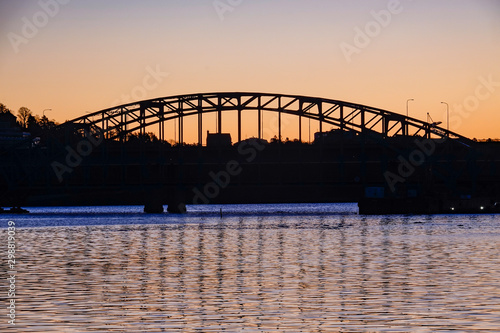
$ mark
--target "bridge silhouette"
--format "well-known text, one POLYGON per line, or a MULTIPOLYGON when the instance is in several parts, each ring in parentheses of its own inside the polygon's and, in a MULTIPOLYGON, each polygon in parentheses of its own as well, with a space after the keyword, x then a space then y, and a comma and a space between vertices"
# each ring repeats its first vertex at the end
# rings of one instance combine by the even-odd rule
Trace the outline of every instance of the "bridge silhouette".
POLYGON ((306 96, 244 92, 220 92, 171 96, 129 103, 80 116, 61 125, 38 145, 21 144, 2 151, 0 206, 38 205, 135 204, 151 206, 155 212, 164 204, 175 207, 191 203, 360 201, 369 193, 379 193, 381 189, 389 197, 426 197, 437 192, 442 197, 487 196, 497 198, 498 186, 498 160, 467 137, 427 122, 386 110, 349 102, 306 96), (223 135, 223 117, 231 112, 236 114, 237 143, 233 146, 203 146, 204 115, 216 114, 216 134, 223 135), (298 134, 297 141, 282 143, 283 115, 296 116, 298 134), (158 141, 155 145, 132 145, 128 139, 133 132, 145 136, 147 130, 157 126, 158 141), (271 144, 264 140, 263 114, 273 113, 277 119, 276 138, 271 144), (254 111, 258 133, 250 138, 242 136, 243 111, 254 111), (184 145, 185 129, 184 121, 187 116, 197 120, 197 145, 184 145), (310 120, 319 124, 313 145, 303 142, 303 120, 310 120), (164 140, 172 134, 166 131, 166 124, 176 121, 177 145, 173 147, 164 140), (402 161, 413 162, 402 167, 412 171, 401 173, 402 161), (418 155, 423 160, 411 160, 418 155))
POLYGON ((298 140, 302 141, 302 118, 314 120, 319 123, 319 133, 323 132, 324 125, 331 125, 338 129, 344 129, 361 133, 368 131, 378 133, 386 137, 401 135, 407 136, 446 137, 469 141, 466 137, 448 130, 420 120, 385 110, 358 104, 330 99, 293 95, 239 92, 227 92, 223 93, 215 93, 180 95, 153 99, 126 104, 84 115, 70 121, 70 123, 97 127, 109 139, 118 138, 122 140, 130 133, 138 131, 144 134, 147 127, 158 124, 158 133, 161 140, 165 140, 165 123, 172 120, 178 119, 179 133, 178 142, 182 143, 184 130, 183 121, 185 117, 197 116, 198 144, 203 145, 203 114, 217 113, 217 132, 221 134, 223 113, 230 111, 238 112, 237 125, 238 132, 237 137, 238 142, 242 140, 242 112, 248 110, 256 111, 258 120, 258 139, 262 138, 262 112, 272 112, 278 114, 278 138, 281 139, 281 114, 288 114, 298 117, 298 140))

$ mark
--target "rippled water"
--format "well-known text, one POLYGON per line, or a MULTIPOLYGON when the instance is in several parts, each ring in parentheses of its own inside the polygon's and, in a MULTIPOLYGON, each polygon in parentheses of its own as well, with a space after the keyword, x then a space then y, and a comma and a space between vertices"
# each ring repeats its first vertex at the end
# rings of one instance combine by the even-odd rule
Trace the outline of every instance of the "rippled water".
MULTIPOLYGON (((6 316, 1 311, 0 330, 26 332, 241 332, 264 332, 411 331, 418 332, 445 331, 500 330, 500 215, 357 216, 355 204, 281 205, 199 206, 189 207, 190 213, 184 216, 164 214, 144 215, 140 207, 32 208, 32 214, 24 216, 0 216, 2 244, 6 238, 6 221, 13 219, 17 225, 17 323, 14 330, 8 328, 6 316)), ((4 305, 7 286, 2 282, 1 298, 4 305)), ((6 281, 6 269, 2 269, 2 281, 6 281)))

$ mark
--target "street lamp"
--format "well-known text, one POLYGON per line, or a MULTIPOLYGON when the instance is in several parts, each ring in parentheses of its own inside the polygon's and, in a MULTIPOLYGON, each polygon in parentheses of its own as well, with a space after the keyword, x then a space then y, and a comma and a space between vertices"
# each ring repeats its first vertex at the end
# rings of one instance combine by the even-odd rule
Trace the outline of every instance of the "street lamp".
POLYGON ((445 102, 441 102, 441 104, 445 104, 447 107, 447 131, 448 131, 447 135, 449 136, 449 104, 445 102))
POLYGON ((44 116, 45 111, 52 111, 52 109, 44 109, 42 113, 43 118, 44 116))
MULTIPOLYGON (((409 109, 409 103, 410 101, 414 101, 414 99, 408 99, 406 102, 406 115, 408 119, 409 111, 408 111, 409 109)), ((406 118, 405 123, 405 131, 404 135, 408 135, 408 127, 409 129, 408 123, 406 118)))
POLYGON ((409 108, 409 103, 410 101, 414 101, 414 99, 408 99, 406 103, 406 114, 407 118, 409 114, 408 110, 409 108))

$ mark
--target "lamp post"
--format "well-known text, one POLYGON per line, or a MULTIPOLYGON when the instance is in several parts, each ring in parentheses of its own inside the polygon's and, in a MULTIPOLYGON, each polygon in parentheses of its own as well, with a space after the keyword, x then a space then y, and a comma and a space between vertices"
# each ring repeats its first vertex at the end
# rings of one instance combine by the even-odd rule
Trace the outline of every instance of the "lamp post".
MULTIPOLYGON (((409 103, 410 101, 414 101, 414 99, 408 99, 406 102, 406 115, 408 119, 409 113, 409 103)), ((405 135, 408 135, 408 127, 409 129, 407 120, 406 118, 405 123, 406 123, 405 130, 405 135)))
POLYGON ((414 99, 408 99, 406 103, 406 115, 408 118, 409 114, 409 103, 410 101, 414 101, 414 99))
POLYGON ((45 110, 46 111, 52 111, 52 109, 44 109, 42 113, 42 117, 44 117, 45 110))
POLYGON ((447 135, 449 136, 449 104, 445 102, 441 102, 441 104, 445 104, 447 107, 447 131, 448 131, 447 135))

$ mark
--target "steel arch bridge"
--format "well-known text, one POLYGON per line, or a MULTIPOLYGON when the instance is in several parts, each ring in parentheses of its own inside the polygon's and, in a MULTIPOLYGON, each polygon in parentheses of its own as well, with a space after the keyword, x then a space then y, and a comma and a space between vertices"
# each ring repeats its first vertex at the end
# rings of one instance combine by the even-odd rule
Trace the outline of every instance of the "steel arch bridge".
POLYGON ((448 138, 457 139, 461 142, 470 142, 471 140, 461 135, 431 123, 379 108, 348 102, 323 98, 305 96, 267 93, 239 92, 218 92, 180 95, 151 99, 122 105, 87 114, 66 122, 84 130, 90 128, 99 129, 105 138, 123 140, 127 134, 138 131, 144 135, 147 127, 158 125, 159 140, 165 140, 165 122, 178 118, 178 142, 183 143, 184 124, 182 119, 189 116, 197 116, 198 128, 198 144, 202 146, 203 115, 209 113, 217 113, 217 133, 222 133, 222 121, 223 113, 228 111, 237 112, 238 141, 242 141, 242 111, 252 110, 257 112, 258 126, 258 139, 262 138, 263 133, 262 120, 262 112, 273 112, 278 114, 278 137, 281 141, 282 122, 280 117, 284 114, 298 116, 298 139, 302 142, 302 118, 314 120, 319 123, 319 132, 322 133, 325 125, 331 125, 339 129, 345 129, 362 134, 378 134, 384 137, 409 136, 432 138, 448 138))

